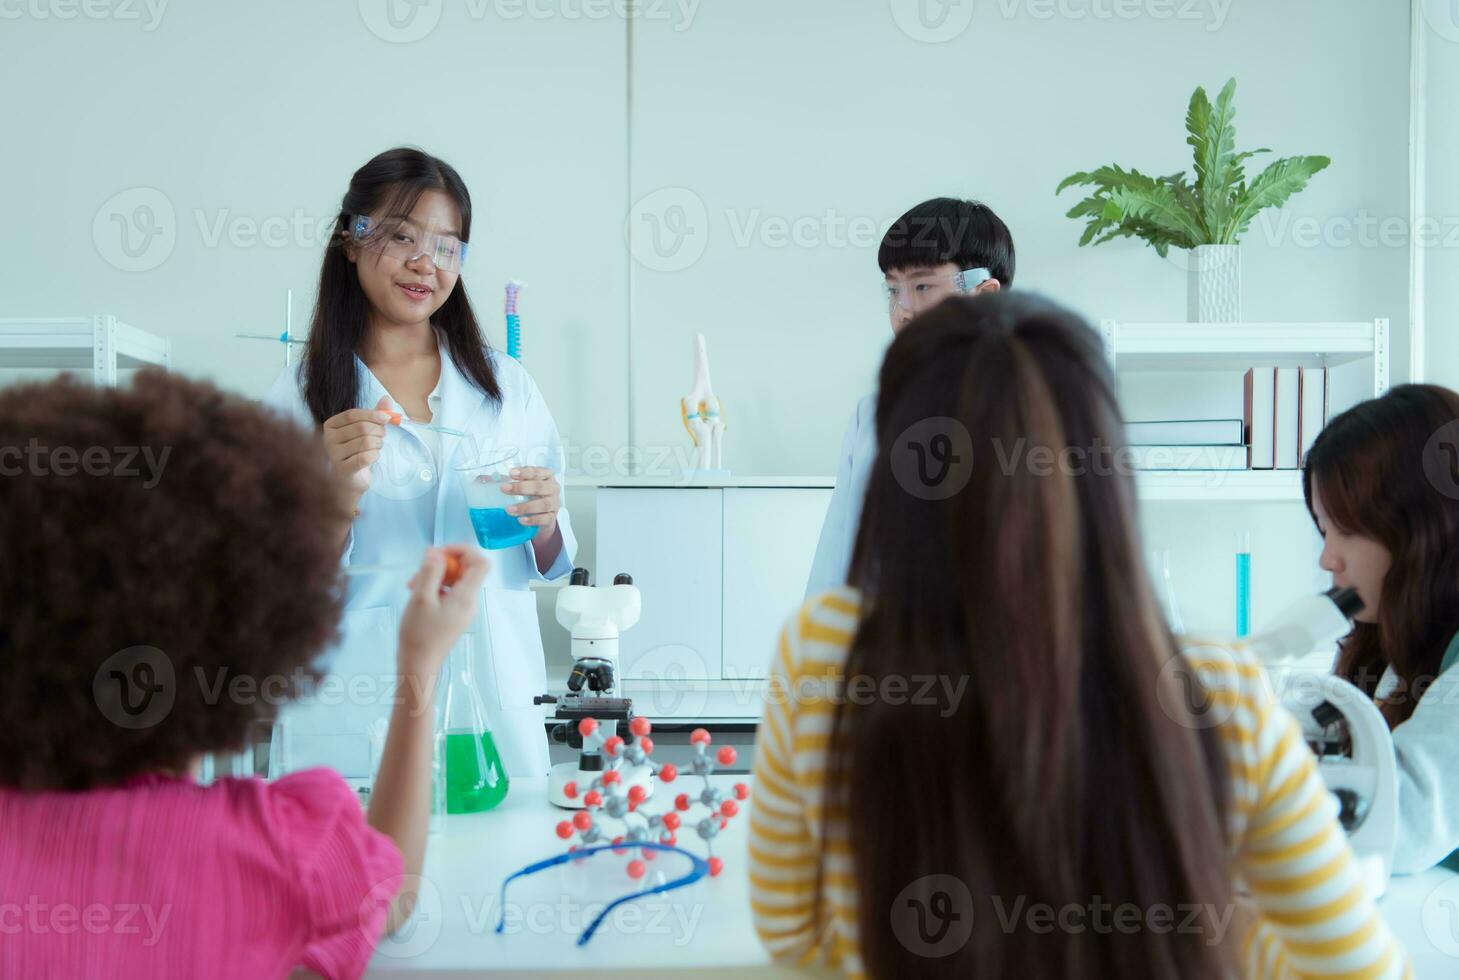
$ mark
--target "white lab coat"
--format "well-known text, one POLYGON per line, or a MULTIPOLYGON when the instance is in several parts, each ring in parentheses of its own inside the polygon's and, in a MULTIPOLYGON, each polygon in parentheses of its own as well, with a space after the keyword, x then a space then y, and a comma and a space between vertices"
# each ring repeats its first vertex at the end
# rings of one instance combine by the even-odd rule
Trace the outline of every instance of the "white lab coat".
POLYGON ((875 428, 877 397, 874 393, 865 396, 859 401, 845 430, 838 459, 836 482, 822 529, 807 586, 806 599, 846 583, 870 473, 878 452, 875 428))
MULTIPOLYGON (((291 770, 328 764, 350 778, 373 774, 397 684, 396 661, 398 624, 408 597, 409 571, 350 577, 340 640, 322 661, 330 676, 317 694, 290 705, 281 715, 285 767, 291 770)), ((545 576, 538 572, 533 542, 489 553, 491 565, 475 619, 451 655, 469 657, 503 764, 510 776, 542 776, 550 769, 543 709, 532 702, 533 696, 547 693, 544 655, 532 581, 553 581, 571 573, 577 546, 565 504, 558 515, 563 549, 545 576)), ((439 461, 426 442, 408 428, 387 426, 384 444, 345 547, 345 564, 419 563, 427 546, 475 541, 463 490, 453 468, 472 452, 468 440, 441 434, 439 461)), ((479 443, 520 448, 523 465, 549 466, 563 480, 563 454, 557 427, 535 383, 516 359, 492 351, 489 355, 503 395, 497 408, 459 372, 442 344, 438 425, 468 432, 479 443)), ((297 371, 291 367, 277 379, 264 401, 310 427, 315 424, 304 401, 297 371)), ((388 391, 357 357, 361 381, 358 407, 373 408, 388 391)))
MULTIPOLYGON (((1421 873, 1442 861, 1452 870, 1459 870, 1459 706, 1459 634, 1451 639, 1437 677, 1419 701, 1410 717, 1392 730, 1397 768, 1398 831, 1393 864, 1394 874, 1421 873)), ((1389 667, 1380 680, 1376 693, 1380 697, 1390 693, 1398 680, 1389 667)))

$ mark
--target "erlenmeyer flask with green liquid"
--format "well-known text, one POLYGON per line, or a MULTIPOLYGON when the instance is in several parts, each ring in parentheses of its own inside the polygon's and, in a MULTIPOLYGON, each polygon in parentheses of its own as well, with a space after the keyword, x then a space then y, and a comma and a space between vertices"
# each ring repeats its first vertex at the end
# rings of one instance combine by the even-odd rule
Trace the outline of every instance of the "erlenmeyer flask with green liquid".
POLYGON ((498 805, 508 794, 508 778, 486 719, 486 712, 474 680, 471 642, 461 644, 451 653, 443 717, 444 733, 443 746, 445 777, 446 813, 463 814, 486 811, 498 805))

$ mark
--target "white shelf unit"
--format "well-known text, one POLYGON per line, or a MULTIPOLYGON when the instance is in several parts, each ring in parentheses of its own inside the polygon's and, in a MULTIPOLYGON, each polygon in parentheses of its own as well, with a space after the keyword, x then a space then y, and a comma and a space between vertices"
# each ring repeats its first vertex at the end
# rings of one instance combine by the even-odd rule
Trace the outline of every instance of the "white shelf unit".
MULTIPOLYGON (((1390 324, 1386 317, 1364 322, 1296 323, 1124 323, 1112 320, 1101 321, 1100 329, 1108 358, 1115 371, 1185 372, 1192 371, 1243 371, 1254 366, 1329 368, 1370 360, 1374 398, 1389 390, 1390 324)), ((1300 470, 1253 470, 1241 471, 1142 472, 1136 477, 1141 501, 1293 501, 1302 499, 1300 470)))
POLYGON ((132 369, 155 365, 169 370, 171 366, 171 341, 121 322, 115 316, 103 314, 73 318, 0 319, 0 368, 89 370, 95 384, 115 385, 118 369, 132 369))

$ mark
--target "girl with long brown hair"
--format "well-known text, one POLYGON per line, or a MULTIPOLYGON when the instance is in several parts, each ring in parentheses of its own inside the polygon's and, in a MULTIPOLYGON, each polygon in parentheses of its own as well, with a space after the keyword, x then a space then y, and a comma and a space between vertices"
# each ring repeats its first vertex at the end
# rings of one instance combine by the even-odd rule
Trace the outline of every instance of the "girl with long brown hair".
POLYGON ((899 334, 882 365, 877 415, 878 457, 869 483, 848 586, 808 600, 782 633, 757 742, 750 845, 752 898, 759 935, 777 959, 878 976, 1219 978, 1331 972, 1375 977, 1403 975, 1406 962, 1368 895, 1295 720, 1267 696, 1259 666, 1244 646, 1212 643, 1180 649, 1162 618, 1141 561, 1135 494, 1110 372, 1097 337, 1079 317, 1035 296, 1003 294, 946 300, 899 334))
MULTIPOLYGON (((474 538, 484 545, 496 536, 490 572, 478 598, 478 614, 452 654, 453 672, 474 671, 505 777, 545 776, 550 763, 540 710, 531 701, 547 685, 540 627, 531 582, 562 581, 572 572, 577 543, 563 498, 565 462, 561 438, 545 397, 522 364, 487 344, 467 293, 466 264, 472 236, 473 202, 462 175, 445 161, 414 147, 399 147, 378 154, 354 172, 345 190, 323 258, 307 350, 297 369, 286 369, 275 381, 264 401, 319 432, 334 471, 348 475, 344 499, 354 518, 342 536, 346 565, 387 566, 430 546, 474 538), (466 489, 475 465, 507 458, 516 452, 501 492, 517 500, 497 514, 468 502, 466 489)), ((338 643, 329 654, 334 675, 373 694, 326 703, 321 699, 293 706, 282 724, 281 753, 291 765, 326 765, 351 778, 368 778, 374 768, 378 731, 390 714, 393 690, 373 680, 390 674, 386 636, 402 616, 399 583, 390 574, 364 574, 351 579, 338 643)), ((498 769, 489 753, 476 752, 476 766, 486 774, 498 769)))
POLYGON ((1304 490, 1311 515, 1325 541, 1320 563, 1338 585, 1356 587, 1366 608, 1341 644, 1334 671, 1373 697, 1392 729, 1399 768, 1399 829, 1394 861, 1395 873, 1420 872, 1441 862, 1459 871, 1459 672, 1450 669, 1459 659, 1459 393, 1434 385, 1404 385, 1335 417, 1318 437, 1305 463, 1304 490))

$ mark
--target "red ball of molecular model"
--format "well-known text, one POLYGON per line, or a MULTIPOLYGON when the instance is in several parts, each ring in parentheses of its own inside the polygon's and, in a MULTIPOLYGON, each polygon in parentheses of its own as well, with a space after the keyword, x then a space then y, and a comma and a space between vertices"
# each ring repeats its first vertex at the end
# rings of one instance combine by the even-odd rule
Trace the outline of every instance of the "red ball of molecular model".
POLYGON ((642 785, 624 785, 622 766, 647 766, 662 783, 672 783, 680 777, 679 769, 671 763, 657 764, 650 758, 654 746, 649 736, 651 725, 647 718, 637 717, 630 722, 631 743, 615 735, 605 737, 595 718, 584 718, 577 727, 587 750, 598 747, 608 767, 584 790, 572 781, 563 788, 570 799, 581 793, 586 809, 557 824, 556 835, 565 840, 577 835, 580 842, 571 848, 606 843, 623 846, 614 853, 638 852, 626 867, 629 878, 642 879, 657 851, 632 846, 646 842, 677 846, 679 831, 690 827, 705 843, 711 877, 721 872, 723 860, 713 855, 713 839, 740 811, 739 802, 749 798, 749 787, 744 783, 735 783, 731 798, 709 784, 716 762, 725 766, 733 765, 738 755, 732 746, 723 746, 711 757, 709 750, 712 735, 702 727, 694 730, 689 738, 696 752, 691 765, 694 774, 703 779, 703 787, 696 797, 687 792, 679 793, 665 812, 651 812, 645 805, 649 794, 642 785), (610 831, 604 822, 614 820, 622 833, 610 831))

